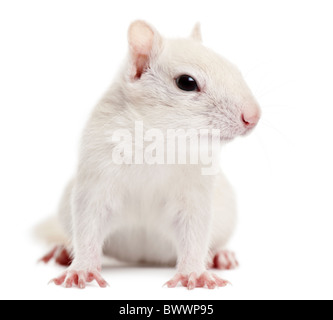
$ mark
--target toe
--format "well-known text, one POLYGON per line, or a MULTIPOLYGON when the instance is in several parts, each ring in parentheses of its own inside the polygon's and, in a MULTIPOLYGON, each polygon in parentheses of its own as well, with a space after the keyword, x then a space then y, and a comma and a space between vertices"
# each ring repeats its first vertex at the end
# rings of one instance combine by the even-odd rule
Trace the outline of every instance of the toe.
POLYGON ((225 287, 226 285, 230 284, 230 282, 226 280, 219 278, 217 275, 213 274, 212 275, 213 277, 217 285, 217 286, 221 287, 225 287))
POLYGON ((84 289, 86 286, 86 280, 85 273, 83 271, 79 271, 81 272, 78 272, 78 281, 77 285, 80 289, 84 289))
POLYGON ((189 276, 187 287, 190 290, 194 290, 192 289, 196 288, 197 284, 197 277, 196 273, 192 272, 189 276))
POLYGON ((169 288, 175 288, 178 284, 180 280, 181 282, 181 276, 180 274, 176 274, 172 279, 167 282, 166 283, 165 285, 169 288))
POLYGON ((56 285, 62 285, 64 282, 66 278, 66 274, 62 274, 60 277, 52 279, 49 283, 53 283, 52 282, 56 285))

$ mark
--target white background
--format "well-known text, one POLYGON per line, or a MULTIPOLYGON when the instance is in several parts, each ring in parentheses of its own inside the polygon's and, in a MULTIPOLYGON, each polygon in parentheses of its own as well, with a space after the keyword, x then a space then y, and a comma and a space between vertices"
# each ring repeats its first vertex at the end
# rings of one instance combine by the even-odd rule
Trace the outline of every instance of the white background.
POLYGON ((0 203, 1 270, 0 299, 277 299, 333 299, 333 270, 332 243, 333 207, 332 203, 333 165, 332 145, 333 131, 333 47, 332 35, 333 25, 331 1, 261 1, 257 0, 245 1, 142 1, 61 1, 0 1, 0 146, 1 150, 0 183, 1 198, 0 203), (38 222, 55 213, 63 188, 75 169, 80 134, 92 108, 112 81, 127 50, 127 27, 136 18, 146 19, 167 36, 188 36, 195 22, 200 20, 205 44, 234 62, 242 71, 263 109, 263 119, 252 136, 237 139, 224 149, 222 166, 236 189, 239 206, 239 225, 229 247, 236 252, 241 266, 237 271, 218 272, 222 277, 231 281, 233 285, 216 290, 198 289, 190 292, 182 288, 172 289, 162 288, 162 284, 173 276, 174 270, 166 268, 138 268, 134 266, 108 266, 102 273, 111 286, 105 290, 93 285, 82 291, 77 289, 68 290, 46 283, 62 271, 60 267, 35 264, 37 259, 45 252, 46 247, 32 239, 31 230, 38 222))

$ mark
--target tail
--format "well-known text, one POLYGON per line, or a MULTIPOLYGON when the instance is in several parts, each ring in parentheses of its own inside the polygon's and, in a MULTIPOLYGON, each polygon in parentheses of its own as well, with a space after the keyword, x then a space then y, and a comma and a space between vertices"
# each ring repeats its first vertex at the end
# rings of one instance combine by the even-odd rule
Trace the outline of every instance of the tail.
POLYGON ((69 244, 69 240, 64 231, 56 215, 43 221, 35 227, 33 231, 34 237, 48 244, 63 245, 67 245, 69 244))

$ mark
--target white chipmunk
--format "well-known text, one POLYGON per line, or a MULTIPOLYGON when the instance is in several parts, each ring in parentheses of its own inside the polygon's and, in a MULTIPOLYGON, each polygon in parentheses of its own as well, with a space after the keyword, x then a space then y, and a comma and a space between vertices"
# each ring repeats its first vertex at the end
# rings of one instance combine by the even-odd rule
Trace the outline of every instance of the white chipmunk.
POLYGON ((141 121, 145 128, 154 128, 165 132, 169 129, 220 129, 219 141, 226 142, 237 136, 246 134, 254 128, 260 117, 260 108, 237 68, 228 61, 202 45, 200 27, 196 25, 190 38, 165 39, 150 25, 143 21, 137 21, 131 24, 128 34, 129 54, 119 76, 95 108, 83 134, 77 171, 66 189, 59 208, 59 220, 67 238, 66 244, 60 244, 41 260, 46 262, 53 258, 61 264, 67 264, 68 268, 62 275, 52 280, 57 285, 85 287, 86 283, 95 280, 102 287, 108 285, 100 274, 102 253, 122 261, 177 265, 177 272, 174 278, 166 283, 168 287, 175 287, 179 283, 189 289, 206 286, 211 289, 229 283, 209 271, 208 268, 229 269, 236 266, 237 262, 232 253, 224 249, 235 227, 235 205, 231 188, 224 176, 220 173, 213 175, 202 175, 202 164, 116 164, 113 157, 116 145, 111 136, 119 129, 126 129, 134 134, 135 123, 141 121))

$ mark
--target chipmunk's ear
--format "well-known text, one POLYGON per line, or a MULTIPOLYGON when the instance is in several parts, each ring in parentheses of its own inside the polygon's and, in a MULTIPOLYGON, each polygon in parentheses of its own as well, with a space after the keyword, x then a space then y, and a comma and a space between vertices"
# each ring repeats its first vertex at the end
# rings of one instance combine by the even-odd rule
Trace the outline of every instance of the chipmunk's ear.
POLYGON ((191 34, 191 38, 199 42, 203 42, 202 41, 201 26, 199 22, 197 22, 194 27, 191 34))
POLYGON ((128 38, 130 54, 132 66, 132 70, 131 77, 133 80, 140 79, 142 74, 146 71, 149 66, 150 60, 159 52, 162 45, 162 38, 156 30, 151 26, 144 21, 139 20, 132 23, 129 28, 128 33, 128 38))

